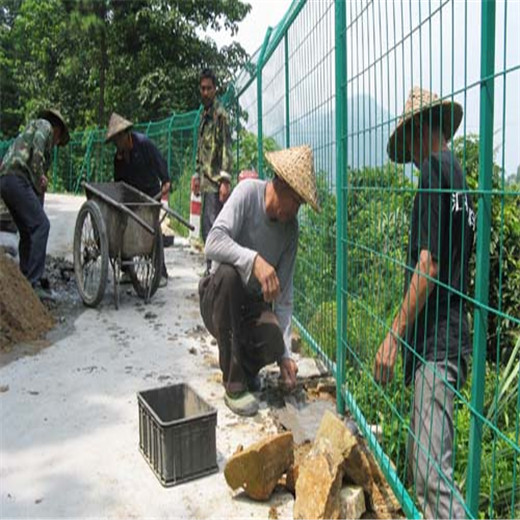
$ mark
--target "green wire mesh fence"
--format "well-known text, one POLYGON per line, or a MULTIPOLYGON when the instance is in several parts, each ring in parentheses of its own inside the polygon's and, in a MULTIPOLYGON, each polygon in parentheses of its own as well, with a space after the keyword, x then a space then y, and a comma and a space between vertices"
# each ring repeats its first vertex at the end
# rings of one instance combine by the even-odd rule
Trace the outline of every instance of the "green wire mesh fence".
POLYGON ((306 143, 312 145, 323 212, 318 216, 303 207, 300 213, 300 242, 295 283, 295 322, 306 341, 335 373, 339 386, 338 409, 343 412, 345 404, 360 426, 407 516, 431 515, 477 517, 519 517, 519 409, 520 333, 518 308, 520 208, 518 180, 520 112, 517 93, 520 79, 520 47, 512 42, 520 26, 518 2, 394 1, 307 2, 295 0, 279 25, 266 33, 264 43, 236 82, 237 113, 241 115, 237 144, 237 163, 254 162, 261 177, 270 175, 263 159, 264 150, 306 143), (427 159, 428 172, 389 161, 386 142, 398 123, 410 90, 415 86, 438 94, 444 106, 440 116, 454 130, 454 102, 461 104, 464 116, 455 138, 446 143, 443 183, 436 183, 431 165, 435 158, 429 151, 419 158, 419 166, 427 159), (438 278, 425 274, 432 292, 422 311, 407 308, 409 324, 422 321, 428 325, 398 341, 415 376, 411 385, 406 383, 404 364, 398 359, 392 383, 382 386, 373 370, 376 353, 403 304, 405 282, 420 274, 410 252, 423 249, 437 251, 438 278), (426 243, 411 234, 414 202, 427 230, 426 243), (440 411, 453 408, 452 413, 433 417, 426 384, 441 402, 440 411), (452 436, 453 451, 434 453, 435 439, 452 436), (456 185, 458 163, 466 181, 456 185), (381 426, 382 438, 374 436, 374 425, 381 426), (413 427, 414 415, 424 423, 413 427), (470 257, 468 265, 456 257, 470 257), (441 354, 449 345, 450 356, 441 354), (475 246, 470 237, 476 229, 475 246), (445 361, 433 365, 431 358, 445 361))
MULTIPOLYGON (((185 217, 189 217, 190 191, 190 181, 195 169, 195 160, 199 110, 180 114, 175 114, 164 120, 156 122, 139 123, 134 126, 135 131, 146 134, 156 145, 167 162, 173 189, 170 199, 170 205, 185 217)), ((114 146, 105 144, 106 129, 94 129, 72 133, 70 143, 64 148, 56 148, 51 177, 51 189, 56 192, 82 193, 82 182, 105 182, 113 180, 113 165, 115 150, 114 146)), ((180 225, 176 231, 185 234, 185 229, 180 225)))
MULTIPOLYGON (((520 154, 520 45, 520 3, 489 0, 378 1, 374 0, 294 1, 280 23, 267 31, 263 43, 222 98, 233 125, 235 172, 255 168, 262 178, 272 175, 264 159, 265 151, 306 143, 312 145, 322 210, 319 216, 306 207, 300 209, 300 239, 295 281, 294 322, 311 350, 323 359, 337 379, 338 411, 352 414, 407 516, 520 517, 520 154), (413 87, 436 93, 443 103, 437 117, 422 117, 422 125, 404 125, 403 139, 388 150, 395 155, 405 151, 403 143, 427 135, 428 146, 417 153, 420 169, 390 161, 386 146, 413 87), (374 372, 374 362, 379 346, 394 325, 399 310, 406 316, 407 333, 395 338, 399 351, 392 380, 386 386, 379 383, 384 371, 374 372), (463 108, 462 123, 441 154, 429 151, 439 126, 450 136, 456 125, 456 103, 463 108), (404 289, 423 282, 428 293, 422 310, 414 308, 404 289), (435 453, 435 439, 452 435, 453 450, 435 453), (440 416, 428 397, 428 386, 439 402, 440 416), (423 224, 424 233, 411 233, 417 220, 423 224), (440 156, 447 157, 440 168, 431 166, 440 156), (431 252, 423 264, 419 263, 422 249, 431 252), (450 363, 441 353, 450 346, 450 363), (411 367, 414 376, 407 380, 405 367, 411 367), (463 182, 457 185, 459 164, 463 182), (421 330, 411 323, 426 323, 421 330)), ((174 188, 169 203, 186 218, 189 212, 190 180, 194 172, 199 112, 194 111, 135 127, 152 137, 168 162, 174 188)), ((83 180, 99 181, 112 179, 113 147, 104 145, 104 129, 74 133, 67 148, 56 151, 52 174, 53 190, 78 193, 83 180)), ((0 143, 0 157, 8 144, 0 143)))

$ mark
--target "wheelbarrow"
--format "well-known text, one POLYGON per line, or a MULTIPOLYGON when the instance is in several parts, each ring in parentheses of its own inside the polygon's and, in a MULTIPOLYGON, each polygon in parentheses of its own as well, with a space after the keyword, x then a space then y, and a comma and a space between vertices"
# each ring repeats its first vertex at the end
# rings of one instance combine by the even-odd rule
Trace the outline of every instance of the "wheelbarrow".
POLYGON ((113 273, 115 307, 119 308, 119 283, 122 270, 128 272, 132 284, 138 296, 148 302, 158 288, 161 275, 163 246, 162 241, 161 223, 168 214, 190 229, 194 229, 182 216, 159 202, 124 182, 89 183, 83 182, 88 200, 82 205, 78 214, 75 227, 73 251, 75 276, 79 293, 85 305, 91 307, 96 307, 103 298, 108 278, 108 267, 110 262, 113 273))

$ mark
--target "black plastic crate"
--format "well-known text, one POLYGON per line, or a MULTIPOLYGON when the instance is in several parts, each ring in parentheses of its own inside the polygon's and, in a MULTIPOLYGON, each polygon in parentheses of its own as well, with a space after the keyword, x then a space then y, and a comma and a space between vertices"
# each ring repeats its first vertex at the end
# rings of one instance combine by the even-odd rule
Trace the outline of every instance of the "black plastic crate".
POLYGON ((138 392, 140 450, 163 486, 171 486, 218 471, 216 460, 216 410, 199 397, 191 387, 185 384, 178 384, 161 388, 138 392))

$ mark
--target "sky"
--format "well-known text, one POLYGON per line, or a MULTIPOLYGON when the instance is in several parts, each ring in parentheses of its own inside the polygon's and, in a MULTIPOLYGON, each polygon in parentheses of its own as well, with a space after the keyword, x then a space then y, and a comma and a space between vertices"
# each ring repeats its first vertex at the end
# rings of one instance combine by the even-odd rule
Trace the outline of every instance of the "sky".
MULTIPOLYGON (((391 48, 419 19, 426 20, 433 11, 432 21, 427 23, 399 48, 399 52, 391 53, 368 73, 364 72, 360 81, 350 82, 347 98, 355 99, 359 96, 369 96, 393 117, 400 115, 411 86, 417 85, 445 96, 455 91, 455 100, 464 105, 465 115, 462 128, 458 133, 479 133, 480 21, 480 2, 458 0, 445 6, 441 0, 426 2, 412 0, 402 12, 391 12, 402 3, 374 3, 371 12, 349 32, 347 64, 348 74, 355 77, 380 55, 379 49, 391 48), (391 21, 388 26, 376 27, 375 20, 391 21), (465 94, 464 86, 469 87, 465 94)), ((517 39, 520 32, 520 0, 511 0, 507 3, 503 0, 497 0, 496 71, 513 67, 517 70, 507 75, 505 86, 502 75, 495 80, 495 119, 494 124, 496 160, 509 173, 514 173, 520 162, 520 79, 520 46, 517 39), (504 27, 507 27, 507 52, 504 52, 504 27)), ((325 92, 334 92, 334 60, 330 51, 334 44, 329 30, 332 25, 333 9, 327 8, 325 0, 310 0, 306 8, 311 20, 321 20, 312 30, 312 48, 306 48, 307 55, 299 68, 313 71, 308 78, 302 79, 297 98, 307 98, 307 103, 314 103, 307 95, 325 98, 325 92), (314 72, 314 65, 319 56, 326 56, 330 66, 325 73, 314 72)), ((290 6, 293 0, 248 0, 252 8, 234 37, 251 55, 262 45, 268 27, 276 27, 290 6)), ((220 46, 228 44, 233 40, 228 32, 207 32, 220 46)), ((283 111, 274 110, 271 116, 272 122, 264 121, 264 130, 279 126, 278 119, 283 118, 283 111)), ((264 106, 270 106, 269 96, 277 100, 283 87, 282 83, 265 94, 264 106)), ((350 3, 347 17, 356 18, 356 2, 350 3)), ((305 39, 305 35, 297 31, 291 40, 305 39)), ((294 106, 302 100, 295 99, 294 106)))
POLYGON ((246 51, 251 55, 260 47, 265 36, 268 27, 277 25, 291 5, 292 0, 244 0, 252 6, 251 10, 244 20, 239 25, 239 30, 233 39, 228 32, 217 32, 208 31, 208 35, 212 37, 216 42, 220 46, 229 44, 234 39, 239 42, 246 51))

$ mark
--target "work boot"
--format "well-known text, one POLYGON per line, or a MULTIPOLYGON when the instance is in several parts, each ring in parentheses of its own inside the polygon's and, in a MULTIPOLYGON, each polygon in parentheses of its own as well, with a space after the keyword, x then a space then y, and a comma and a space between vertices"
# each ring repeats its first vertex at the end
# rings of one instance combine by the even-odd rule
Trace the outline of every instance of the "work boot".
POLYGON ((248 375, 246 376, 247 380, 247 389, 251 392, 255 393, 256 392, 260 392, 262 389, 262 384, 260 376, 258 374, 254 375, 248 375))
POLYGON ((161 270, 161 276, 158 288, 163 288, 167 286, 169 277, 165 263, 163 262, 161 270))
POLYGON ((258 401, 256 399, 249 391, 243 391, 245 392, 231 393, 226 392, 224 398, 225 403, 231 411, 238 415, 245 416, 253 416, 257 414, 259 407, 258 401))
POLYGON ((128 284, 132 283, 132 280, 128 271, 127 270, 120 272, 119 283, 120 284, 128 284))

